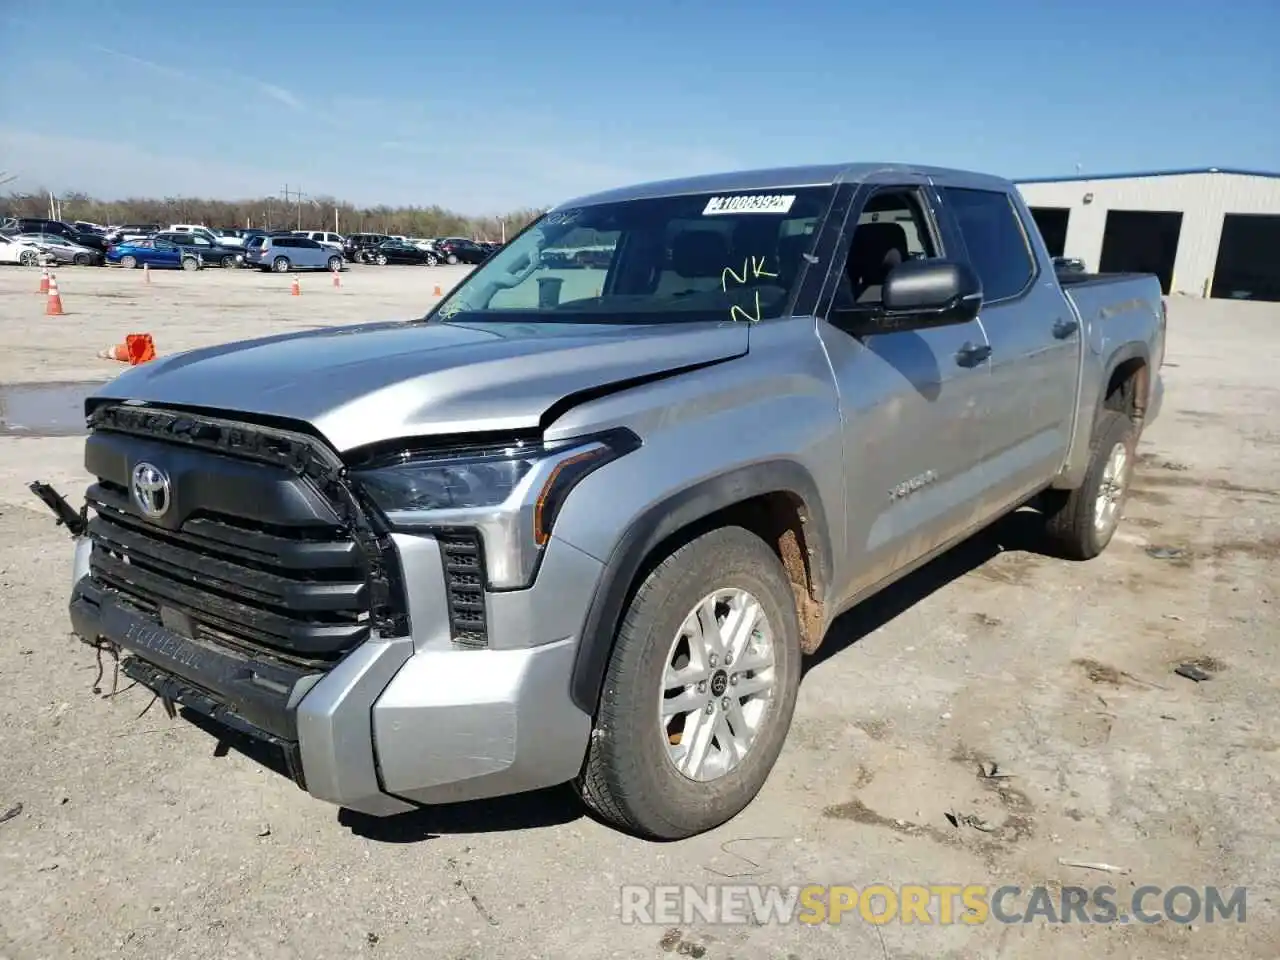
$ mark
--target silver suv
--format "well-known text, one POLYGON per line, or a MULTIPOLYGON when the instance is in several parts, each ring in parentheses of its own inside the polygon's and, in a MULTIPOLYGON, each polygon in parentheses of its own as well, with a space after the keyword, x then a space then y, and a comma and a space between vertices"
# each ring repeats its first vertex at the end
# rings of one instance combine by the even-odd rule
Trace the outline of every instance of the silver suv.
POLYGON ((320 270, 339 271, 343 268, 344 259, 341 253, 308 238, 293 236, 255 236, 248 241, 245 248, 244 261, 246 266, 255 266, 261 269, 284 273, 293 270, 320 270))

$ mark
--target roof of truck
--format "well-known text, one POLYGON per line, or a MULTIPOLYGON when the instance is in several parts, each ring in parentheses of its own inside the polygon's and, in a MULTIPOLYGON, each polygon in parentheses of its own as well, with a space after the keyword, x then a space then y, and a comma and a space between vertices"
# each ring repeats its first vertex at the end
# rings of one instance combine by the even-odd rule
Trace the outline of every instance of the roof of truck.
POLYGON ((1008 190, 1013 184, 1004 178, 969 171, 896 162, 878 163, 845 163, 758 169, 716 173, 636 184, 575 198, 558 205, 557 209, 600 203, 704 193, 725 193, 833 185, 839 183, 858 182, 880 174, 918 175, 947 180, 951 184, 1008 190))

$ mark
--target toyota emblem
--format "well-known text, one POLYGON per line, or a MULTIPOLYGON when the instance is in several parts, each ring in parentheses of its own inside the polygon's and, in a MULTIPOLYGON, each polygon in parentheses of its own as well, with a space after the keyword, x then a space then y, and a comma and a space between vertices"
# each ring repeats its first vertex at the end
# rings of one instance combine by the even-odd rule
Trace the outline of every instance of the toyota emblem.
POLYGON ((150 519, 158 519, 165 515, 171 504, 171 484, 167 475, 157 467, 147 462, 140 462, 133 468, 131 488, 134 499, 142 513, 150 519))

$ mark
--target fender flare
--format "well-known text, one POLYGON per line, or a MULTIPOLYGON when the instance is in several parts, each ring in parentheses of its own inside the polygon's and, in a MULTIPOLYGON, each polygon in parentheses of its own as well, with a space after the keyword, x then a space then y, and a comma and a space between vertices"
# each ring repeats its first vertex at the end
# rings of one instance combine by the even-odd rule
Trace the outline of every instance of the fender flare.
POLYGON ((820 592, 831 580, 831 547, 825 510, 816 484, 809 472, 795 461, 779 459, 746 465, 701 481, 668 496, 633 519, 615 545, 604 567, 583 624, 570 681, 570 695, 574 703, 587 714, 595 716, 619 625, 635 578, 654 549, 670 536, 724 508, 764 494, 783 492, 796 496, 803 505, 807 546, 813 578, 820 592))
MULTIPOLYGON (((1092 429, 1096 429, 1097 425, 1104 413, 1108 387, 1112 377, 1118 368, 1132 360, 1140 360, 1148 370, 1148 394, 1151 388, 1150 371, 1151 362, 1147 343, 1139 341, 1131 341, 1120 346, 1108 359, 1104 366, 1096 405, 1094 411, 1089 440, 1092 440, 1092 429)), ((1144 409, 1150 397, 1141 398, 1144 409)))

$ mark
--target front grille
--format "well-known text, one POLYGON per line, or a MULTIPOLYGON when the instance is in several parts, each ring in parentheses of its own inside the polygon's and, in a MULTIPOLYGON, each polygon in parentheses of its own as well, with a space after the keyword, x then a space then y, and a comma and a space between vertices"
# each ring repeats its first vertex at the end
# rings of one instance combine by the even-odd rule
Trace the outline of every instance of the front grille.
POLYGON ((92 578, 135 610, 197 639, 254 654, 265 653, 290 663, 324 668, 369 637, 372 629, 394 635, 407 629, 393 575, 393 551, 368 525, 357 501, 345 487, 339 462, 310 438, 277 430, 166 411, 114 407, 97 414, 85 456, 100 480, 89 489, 92 578), (175 475, 175 506, 182 519, 166 526, 138 517, 126 486, 131 463, 145 459, 169 465, 175 475))
POLYGON ((447 531, 438 534, 444 570, 447 603, 452 639, 459 646, 475 648, 487 646, 488 640, 485 610, 483 553, 479 537, 474 531, 447 531))

